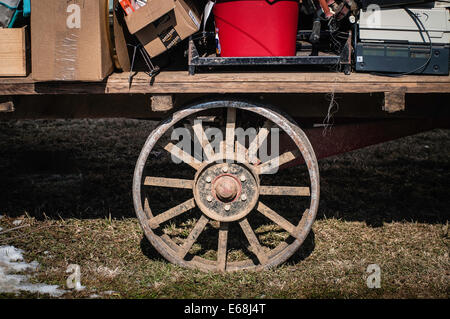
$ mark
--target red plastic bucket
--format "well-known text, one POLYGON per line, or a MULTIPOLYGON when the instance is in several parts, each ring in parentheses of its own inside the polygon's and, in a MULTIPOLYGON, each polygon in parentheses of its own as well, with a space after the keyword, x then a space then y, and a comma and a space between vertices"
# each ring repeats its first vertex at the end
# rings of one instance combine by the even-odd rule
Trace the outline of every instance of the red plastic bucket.
POLYGON ((299 13, 298 0, 217 0, 213 10, 216 26, 216 30, 218 33, 222 57, 277 56, 296 56, 296 39, 299 13))

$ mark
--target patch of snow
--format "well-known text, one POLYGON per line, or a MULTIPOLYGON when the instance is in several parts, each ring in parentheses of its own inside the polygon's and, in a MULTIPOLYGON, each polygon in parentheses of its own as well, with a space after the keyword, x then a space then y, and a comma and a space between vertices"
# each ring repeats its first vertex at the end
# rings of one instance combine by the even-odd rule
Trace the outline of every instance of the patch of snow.
POLYGON ((3 229, 2 226, 1 228, 0 226, 0 233, 3 229))
POLYGON ((18 272, 29 271, 36 271, 39 265, 36 260, 30 263, 23 262, 23 251, 12 246, 0 246, 0 293, 15 293, 17 294, 21 291, 25 291, 33 293, 37 293, 48 294, 54 297, 59 297, 65 293, 65 290, 59 289, 58 285, 48 285, 40 283, 36 284, 29 282, 29 277, 26 275, 15 274, 18 272))
POLYGON ((89 297, 89 298, 96 299, 100 298, 100 295, 96 294, 91 294, 89 297))
POLYGON ((75 285, 75 287, 74 288, 68 287, 69 289, 73 289, 77 291, 81 291, 85 289, 86 287, 81 285, 81 283, 80 282, 76 282, 75 285))
POLYGON ((18 219, 13 221, 13 225, 17 226, 21 224, 22 224, 23 220, 18 219))
POLYGON ((114 278, 121 272, 118 266, 114 269, 111 269, 105 266, 100 266, 96 268, 96 272, 101 275, 108 278, 114 278))

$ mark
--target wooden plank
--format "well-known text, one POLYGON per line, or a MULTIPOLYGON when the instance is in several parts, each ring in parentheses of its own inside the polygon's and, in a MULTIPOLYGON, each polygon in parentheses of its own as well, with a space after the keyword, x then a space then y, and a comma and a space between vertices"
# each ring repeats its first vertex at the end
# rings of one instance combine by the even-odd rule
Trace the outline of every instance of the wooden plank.
POLYGON ((167 71, 159 74, 150 85, 148 75, 139 72, 133 79, 131 89, 128 85, 128 74, 122 73, 116 73, 112 75, 104 82, 34 82, 30 77, 24 78, 0 78, 0 95, 58 94, 121 94, 125 93, 148 94, 203 93, 327 93, 331 92, 340 93, 365 93, 386 92, 403 90, 407 93, 450 93, 450 76, 408 76, 397 78, 384 77, 367 74, 354 73, 348 76, 340 73, 319 73, 297 72, 273 73, 208 73, 189 76, 187 71, 167 71))
MULTIPOLYGON (((357 84, 360 83, 402 83, 406 84, 411 83, 450 83, 450 76, 420 76, 410 75, 402 77, 387 77, 358 73, 353 73, 349 76, 340 73, 326 72, 319 73, 303 72, 279 72, 275 73, 259 72, 233 73, 219 73, 215 72, 207 73, 200 73, 193 76, 189 76, 186 71, 163 71, 154 78, 154 82, 150 84, 148 76, 142 72, 136 74, 133 78, 133 84, 140 85, 146 85, 149 87, 157 86, 163 84, 189 83, 193 84, 237 82, 242 86, 242 82, 283 83, 289 82, 294 83, 304 82, 305 83, 335 83, 337 87, 342 84, 349 83, 357 84)), ((34 82, 30 74, 29 76, 21 78, 8 77, 0 79, 0 83, 5 84, 28 84, 32 83, 51 84, 67 84, 71 85, 80 84, 105 83, 103 82, 34 82)), ((114 84, 128 86, 128 73, 114 73, 105 80, 112 88, 114 84)))
POLYGON ((165 95, 161 94, 157 94, 150 97, 151 104, 151 110, 154 112, 166 112, 172 110, 174 106, 173 103, 173 95, 167 94, 165 95))
POLYGON ((383 110, 389 113, 392 113, 405 110, 405 90, 399 90, 395 91, 385 92, 385 98, 384 103, 383 110))
MULTIPOLYGON (((249 72, 242 73, 234 72, 221 72, 199 73, 194 76, 188 75, 187 71, 166 71, 159 74, 154 80, 153 86, 159 83, 177 83, 182 82, 187 83, 210 82, 222 83, 223 82, 318 82, 339 82, 335 84, 348 83, 355 83, 366 82, 371 83, 375 82, 398 83, 433 82, 450 82, 450 76, 417 76, 413 75, 395 78, 394 77, 380 76, 362 73, 353 73, 349 76, 342 73, 326 72, 249 72)), ((115 73, 108 78, 108 83, 117 83, 126 82, 128 85, 128 74, 119 73, 115 73)), ((149 77, 144 73, 139 73, 132 79, 138 83, 144 83, 149 84, 149 77)))
MULTIPOLYGON (((287 93, 326 93, 330 92, 341 93, 359 93, 382 92, 399 87, 405 87, 408 93, 433 92, 450 92, 450 76, 412 76, 401 78, 381 77, 368 74, 361 74, 355 73, 348 76, 340 73, 309 73, 305 72, 265 73, 209 73, 192 76, 187 75, 187 72, 180 72, 163 72, 155 78, 153 85, 149 86, 148 77, 140 75, 135 77, 133 85, 130 91, 136 93, 143 92, 154 93, 159 89, 177 93, 287 93)), ((127 79, 121 75, 115 74, 108 79, 107 93, 123 92, 123 88, 128 85, 127 79)))
POLYGON ((0 112, 8 113, 13 112, 15 111, 14 104, 12 101, 10 101, 6 102, 0 103, 0 112))

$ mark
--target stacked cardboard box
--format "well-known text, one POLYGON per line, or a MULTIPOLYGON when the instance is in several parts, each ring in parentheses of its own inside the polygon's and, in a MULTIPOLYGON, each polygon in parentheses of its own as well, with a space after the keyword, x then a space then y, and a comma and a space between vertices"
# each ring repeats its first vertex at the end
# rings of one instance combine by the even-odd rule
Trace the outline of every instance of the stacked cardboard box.
POLYGON ((136 10, 132 13, 126 16, 125 20, 130 33, 135 35, 152 58, 166 51, 199 30, 201 20, 200 15, 191 1, 187 0, 148 0, 146 5, 136 10))
POLYGON ((29 63, 28 59, 29 45, 28 27, 24 27, 22 28, 0 28, 0 76, 26 76, 29 72, 29 63))
POLYGON ((56 0, 40 0, 31 2, 31 29, 32 51, 32 75, 34 80, 41 81, 101 81, 113 71, 108 23, 108 0, 70 0, 66 1, 56 0))
MULTIPOLYGON (((111 39, 108 23, 108 0, 40 0, 31 2, 31 39, 32 61, 32 78, 37 81, 101 81, 113 71, 113 65, 111 39)), ((155 57, 169 49, 199 30, 201 18, 193 3, 188 0, 148 0, 146 5, 125 16, 125 21, 129 30, 142 44, 151 57, 155 57)), ((126 52, 126 47, 120 48, 119 52, 126 52)), ((115 26, 115 36, 121 35, 116 32, 119 28, 115 26)), ((124 46, 121 36, 122 47, 124 46)))

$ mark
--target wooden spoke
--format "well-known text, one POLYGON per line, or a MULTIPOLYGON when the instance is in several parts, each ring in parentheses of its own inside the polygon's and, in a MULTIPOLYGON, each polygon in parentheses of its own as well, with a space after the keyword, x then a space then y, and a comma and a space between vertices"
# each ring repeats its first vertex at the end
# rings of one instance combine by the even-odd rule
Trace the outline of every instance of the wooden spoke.
POLYGON ((295 226, 277 213, 271 209, 261 202, 260 201, 257 207, 257 210, 269 219, 273 221, 276 224, 287 231, 295 238, 297 238, 297 231, 296 226, 295 226))
POLYGON ((246 147, 239 142, 237 140, 235 143, 236 156, 235 159, 242 162, 247 162, 248 154, 248 150, 245 148, 246 147))
POLYGON ((271 125, 271 121, 265 121, 264 125, 260 129, 258 133, 254 139, 250 144, 248 154, 249 152, 249 161, 252 165, 258 162, 257 153, 262 144, 267 137, 269 133, 269 129, 271 125))
POLYGON ((220 223, 219 236, 218 242, 217 263, 217 267, 219 271, 225 271, 226 267, 227 252, 227 248, 228 232, 229 224, 225 222, 221 222, 223 223, 220 223))
POLYGON ((236 109, 231 107, 227 109, 227 113, 226 134, 226 153, 227 157, 233 158, 234 154, 235 141, 235 137, 236 115, 236 109))
POLYGON ((149 186, 156 186, 160 187, 177 188, 188 189, 192 189, 194 181, 193 180, 179 179, 172 178, 154 177, 146 177, 144 183, 144 185, 149 186))
POLYGON ((278 186, 260 186, 260 195, 269 195, 290 196, 310 196, 310 188, 308 187, 298 187, 278 186))
POLYGON ((151 228, 156 228, 162 223, 182 214, 190 210, 195 207, 195 200, 192 198, 170 209, 165 212, 158 215, 154 217, 149 220, 149 224, 151 228))
POLYGON ((144 204, 144 211, 148 219, 153 218, 153 215, 151 209, 149 205, 148 199, 149 198, 145 197, 144 204))
POLYGON ((200 163, 193 157, 189 154, 184 151, 177 146, 170 142, 165 146, 165 148, 164 149, 173 155, 192 167, 197 170, 200 166, 200 163))
POLYGON ((191 248, 209 221, 209 219, 203 215, 202 215, 200 219, 199 219, 183 245, 180 249, 179 254, 180 258, 184 258, 191 248))
POLYGON ((250 244, 252 251, 257 257, 261 264, 263 265, 268 262, 268 257, 265 253, 257 238, 250 225, 247 219, 243 218, 239 223, 242 229, 250 244))
POLYGON ((177 253, 178 253, 180 248, 167 234, 163 234, 162 233, 161 238, 171 249, 177 253))
MULTIPOLYGON (((194 141, 195 143, 195 134, 193 130, 193 124, 191 124, 186 123, 182 125, 185 127, 184 128, 189 131, 189 135, 193 143, 194 141)), ((194 143, 194 147, 192 157, 195 159, 202 159, 202 150, 197 147, 196 148, 194 143)), ((188 122, 193 123, 192 119, 188 122)))
POLYGON ((226 146, 225 141, 220 141, 219 144, 219 152, 217 153, 220 153, 220 157, 223 157, 226 153, 226 146))
POLYGON ((209 142, 202 125, 202 121, 200 120, 194 120, 194 124, 193 127, 194 133, 196 136, 201 145, 207 159, 211 159, 214 155, 214 151, 210 143, 209 142))
POLYGON ((256 167, 258 175, 259 174, 264 174, 273 170, 287 163, 292 161, 297 158, 301 154, 299 150, 295 150, 293 151, 288 151, 277 157, 260 165, 256 167))

